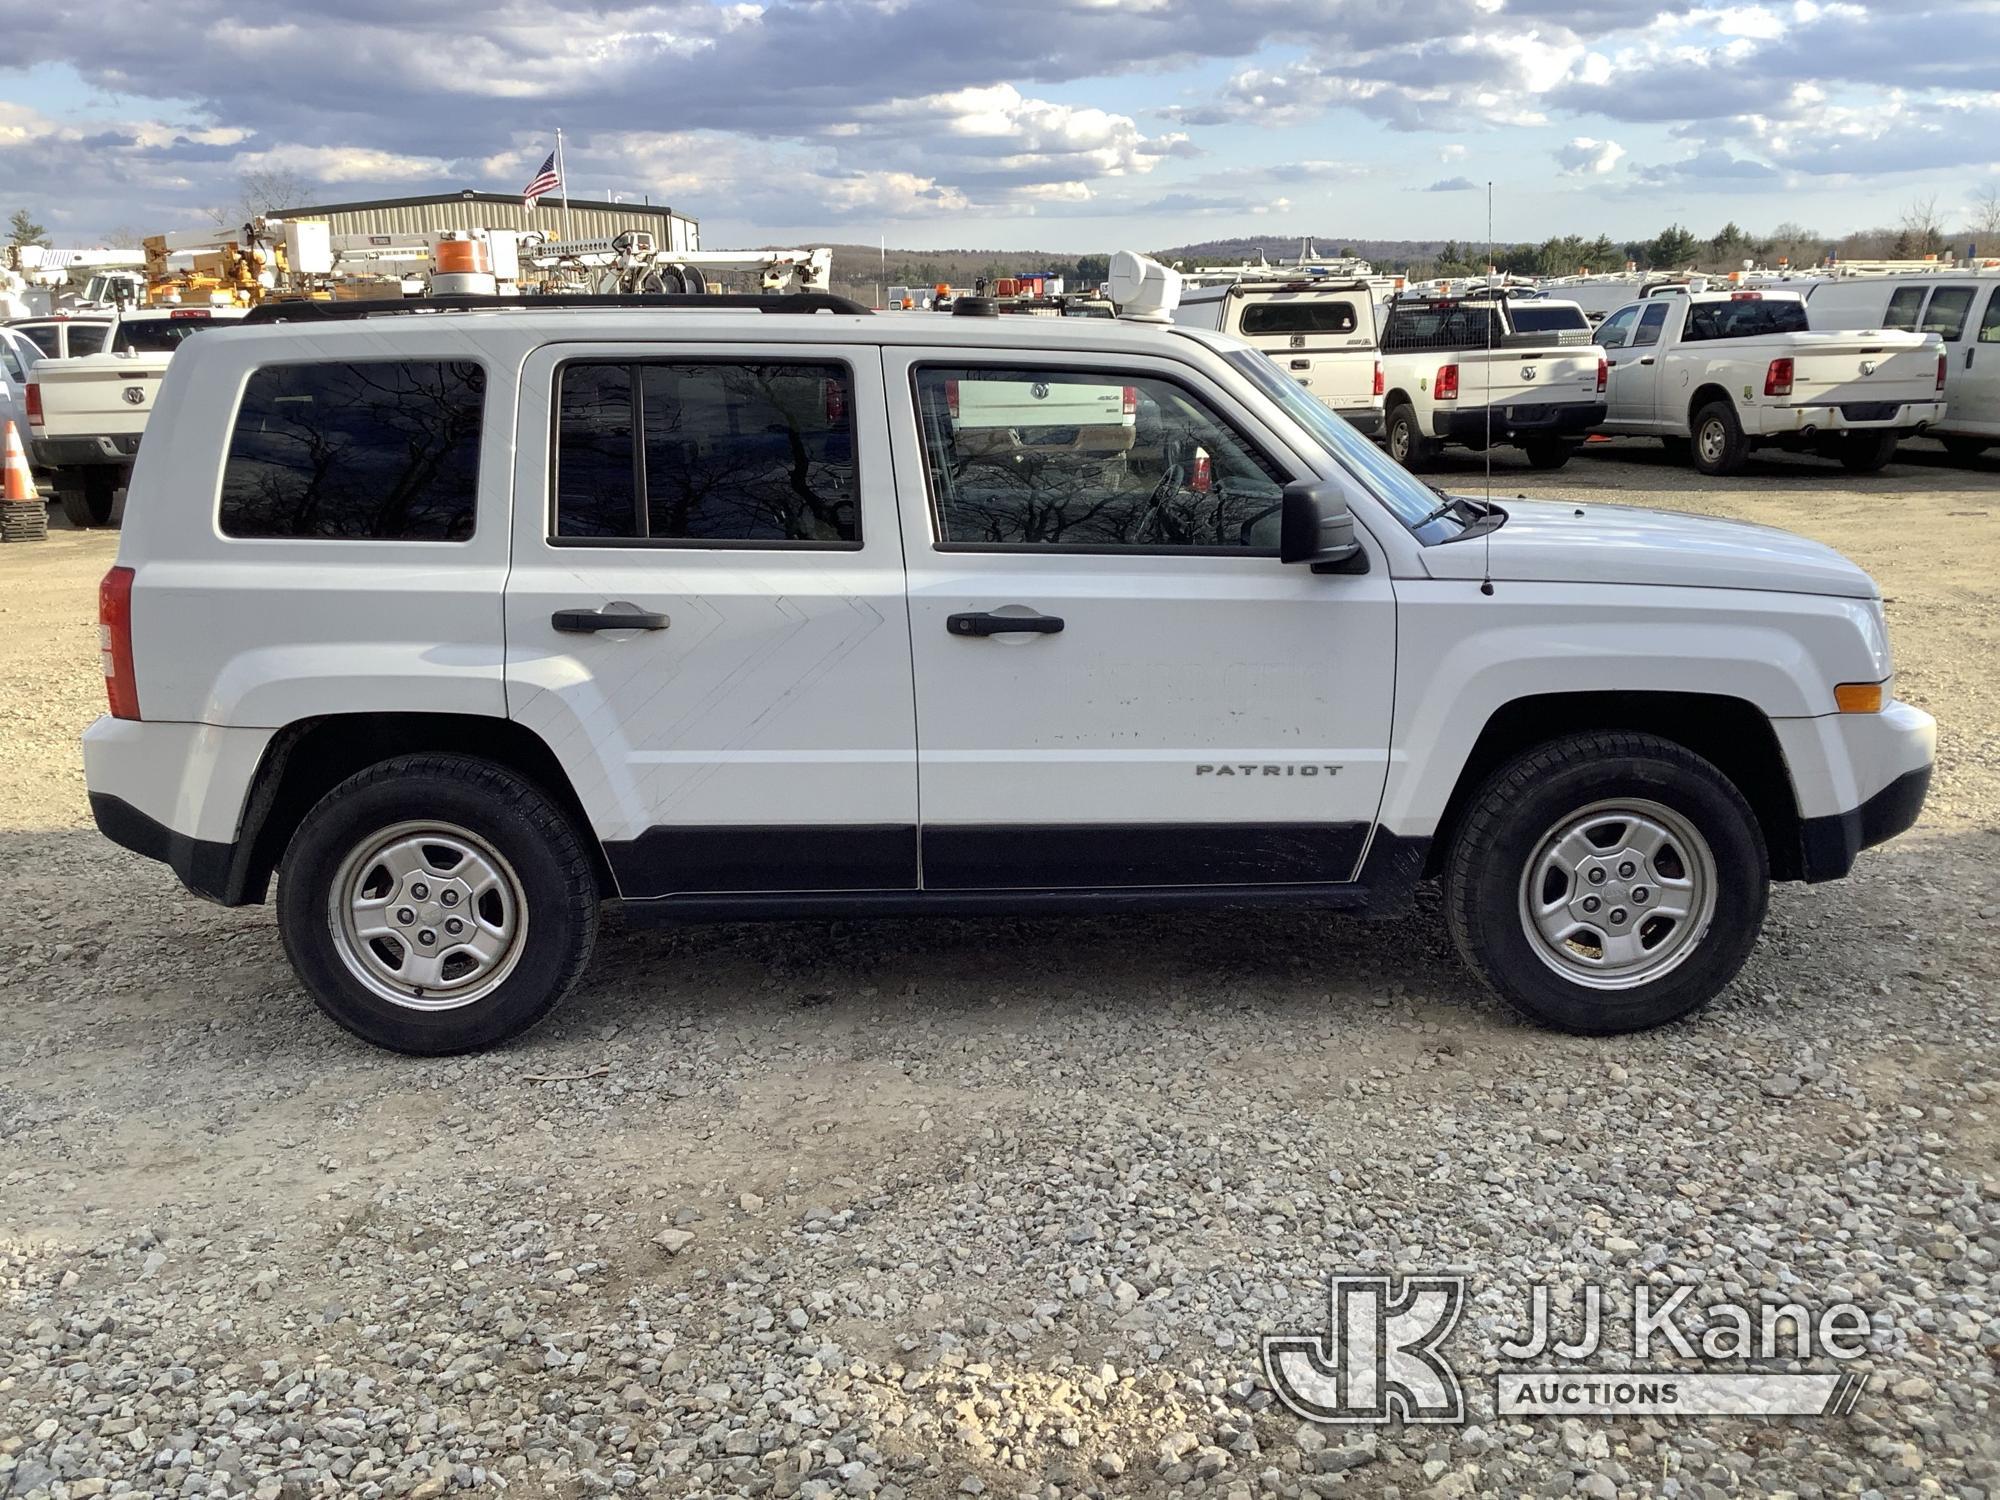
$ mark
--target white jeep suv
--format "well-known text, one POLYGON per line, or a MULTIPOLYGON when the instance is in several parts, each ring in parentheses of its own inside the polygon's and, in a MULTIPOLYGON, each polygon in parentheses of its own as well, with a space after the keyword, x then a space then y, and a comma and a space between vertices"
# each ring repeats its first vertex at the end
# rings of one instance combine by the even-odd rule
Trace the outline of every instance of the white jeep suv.
POLYGON ((1626 509, 1444 498, 1382 455, 1262 354, 1223 334, 1123 320, 874 316, 834 297, 468 301, 266 307, 230 337, 195 339, 172 362, 133 482, 118 561, 101 588, 109 712, 84 737, 91 805, 101 830, 225 905, 262 902, 275 874, 279 925, 298 974, 334 1020, 381 1046, 433 1054, 496 1044, 535 1023, 583 973, 604 901, 668 919, 1126 911, 1230 904, 1402 912, 1419 880, 1442 876, 1450 930, 1477 975, 1541 1022, 1594 1034, 1651 1026, 1695 1009, 1731 980, 1758 937, 1770 879, 1825 881, 1917 818, 1931 772, 1933 720, 1894 699, 1881 600, 1868 576, 1823 546, 1760 527, 1626 509), (1019 410, 1008 442, 994 441, 993 411, 1019 410))

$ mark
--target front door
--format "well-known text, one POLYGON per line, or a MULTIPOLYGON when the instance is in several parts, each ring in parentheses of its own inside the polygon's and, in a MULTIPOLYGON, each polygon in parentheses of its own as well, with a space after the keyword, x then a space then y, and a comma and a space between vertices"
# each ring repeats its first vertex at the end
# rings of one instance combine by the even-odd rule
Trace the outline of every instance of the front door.
POLYGON ((1048 351, 970 358, 942 349, 885 351, 885 379, 900 410, 892 431, 908 561, 926 890, 1087 889, 1347 882, 1355 877, 1385 783, 1395 652, 1393 590, 1379 552, 1365 575, 1322 575, 1276 560, 1280 487, 1312 471, 1226 391, 1168 358, 1104 358, 1048 351))
POLYGON ((794 344, 768 350, 666 342, 545 347, 529 359, 522 381, 512 572, 505 601, 508 710, 557 754, 606 848, 620 894, 627 899, 779 891, 912 890, 916 884, 916 772, 910 654, 899 537, 878 356, 873 349, 794 344))
POLYGON ((2000 438, 2000 283, 1989 287, 1982 287, 1983 307, 1977 310, 1964 350, 1949 350, 1954 366, 1948 374, 1946 423, 1956 430, 1966 430, 1983 437, 2000 438))

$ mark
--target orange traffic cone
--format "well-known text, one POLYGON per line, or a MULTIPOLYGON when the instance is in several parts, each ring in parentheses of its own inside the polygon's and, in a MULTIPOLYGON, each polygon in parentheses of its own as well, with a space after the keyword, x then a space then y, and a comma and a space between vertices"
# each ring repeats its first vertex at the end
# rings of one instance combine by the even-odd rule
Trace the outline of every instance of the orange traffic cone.
POLYGON ((6 424, 4 447, 4 477, 0 484, 0 541, 28 541, 45 539, 47 534, 47 513, 32 478, 27 456, 16 425, 10 420, 6 424))

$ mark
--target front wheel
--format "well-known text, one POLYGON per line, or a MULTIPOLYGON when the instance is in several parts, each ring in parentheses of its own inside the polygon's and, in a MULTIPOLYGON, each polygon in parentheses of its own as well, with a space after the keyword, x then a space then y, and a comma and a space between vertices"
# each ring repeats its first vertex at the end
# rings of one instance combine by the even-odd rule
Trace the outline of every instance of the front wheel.
POLYGON ((1750 447, 1733 406, 1728 400, 1718 400, 1708 404, 1695 414, 1692 433, 1692 461, 1696 470, 1706 475, 1718 477, 1732 475, 1740 471, 1748 459, 1750 447))
POLYGON ((1899 435, 1891 431, 1851 433, 1844 437, 1838 452, 1838 460, 1849 473, 1872 474, 1881 471, 1892 459, 1899 443, 1899 435))
POLYGON ((1448 859, 1446 913, 1453 939, 1474 974, 1525 1014, 1543 1024, 1579 1034, 1615 1034, 1654 1027, 1700 1009, 1738 973, 1758 938, 1768 901, 1768 856, 1756 818, 1734 785, 1704 758, 1659 737, 1624 731, 1569 736, 1530 750, 1494 774, 1475 796, 1448 859))
POLYGON ((1560 469, 1568 463, 1574 451, 1569 443, 1559 438, 1541 437, 1526 440, 1522 446, 1529 463, 1534 469, 1548 471, 1560 469))
POLYGON ((456 754, 422 754, 393 758, 358 773, 330 791, 305 817, 284 855, 277 904, 282 937, 294 968, 328 1016, 359 1037, 394 1051, 430 1055, 465 1052, 509 1040, 541 1020, 580 976, 595 940, 599 895, 591 860, 570 820, 532 784, 497 764, 456 754))

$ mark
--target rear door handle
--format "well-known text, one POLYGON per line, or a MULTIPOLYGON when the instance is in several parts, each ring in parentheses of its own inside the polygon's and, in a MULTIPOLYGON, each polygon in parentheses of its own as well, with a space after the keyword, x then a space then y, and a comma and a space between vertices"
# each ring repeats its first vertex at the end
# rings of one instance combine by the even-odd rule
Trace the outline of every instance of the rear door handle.
POLYGON ((660 630, 668 628, 671 618, 665 613, 649 612, 629 603, 613 602, 601 610, 581 609, 568 609, 553 611, 550 624, 558 631, 570 633, 589 633, 608 630, 660 630))
POLYGON ((947 620, 948 634, 976 637, 1015 633, 1054 634, 1064 630, 1064 621, 1059 617, 1042 615, 1022 616, 980 612, 950 614, 947 620))

